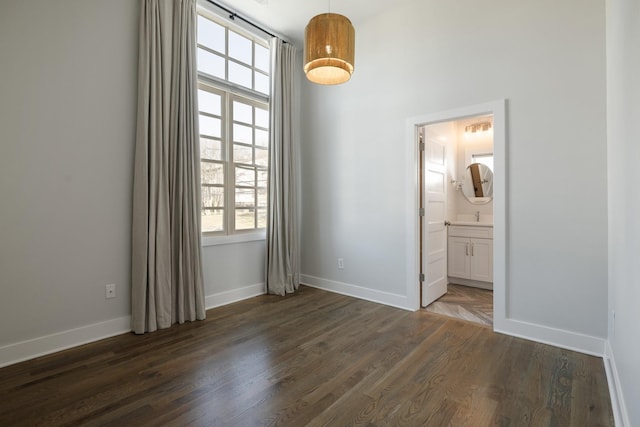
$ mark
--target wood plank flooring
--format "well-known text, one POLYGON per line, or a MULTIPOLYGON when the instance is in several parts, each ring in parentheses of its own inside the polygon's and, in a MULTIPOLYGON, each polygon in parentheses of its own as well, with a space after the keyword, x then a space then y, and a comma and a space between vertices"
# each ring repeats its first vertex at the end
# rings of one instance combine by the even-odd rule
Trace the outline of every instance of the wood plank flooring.
POLYGON ((454 284, 447 284, 448 290, 446 294, 425 308, 426 311, 447 316, 469 321, 491 327, 493 326, 493 292, 489 290, 454 284))
POLYGON ((262 296, 209 311, 206 321, 190 323, 142 336, 123 335, 0 369, 0 426, 263 426, 356 426, 613 426, 612 415, 602 359, 494 333, 485 327, 420 311, 410 312, 302 286, 301 291, 288 297, 262 296))

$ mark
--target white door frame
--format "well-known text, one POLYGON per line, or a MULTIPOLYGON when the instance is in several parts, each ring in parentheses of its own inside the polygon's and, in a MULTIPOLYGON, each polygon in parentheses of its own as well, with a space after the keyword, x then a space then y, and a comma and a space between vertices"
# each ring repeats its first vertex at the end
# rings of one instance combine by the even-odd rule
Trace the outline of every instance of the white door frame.
POLYGON ((407 289, 406 293, 411 310, 420 310, 419 253, 419 200, 418 169, 419 165, 418 128, 425 125, 458 120, 470 117, 493 114, 494 170, 494 255, 493 263, 494 275, 493 287, 494 330, 502 330, 507 317, 507 295, 506 232, 507 228, 506 205, 506 179, 507 175, 506 152, 506 99, 408 118, 406 122, 406 189, 407 193, 406 220, 406 259, 407 289))

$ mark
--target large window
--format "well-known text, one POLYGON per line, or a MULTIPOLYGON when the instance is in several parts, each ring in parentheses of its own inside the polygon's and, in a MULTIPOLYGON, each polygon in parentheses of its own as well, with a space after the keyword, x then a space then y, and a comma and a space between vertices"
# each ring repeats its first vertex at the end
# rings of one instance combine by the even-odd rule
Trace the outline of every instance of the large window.
POLYGON ((270 54, 266 42, 229 25, 202 11, 198 18, 198 62, 199 84, 198 96, 199 106, 202 207, 202 229, 204 233, 228 235, 266 228, 269 127, 269 72, 270 54))

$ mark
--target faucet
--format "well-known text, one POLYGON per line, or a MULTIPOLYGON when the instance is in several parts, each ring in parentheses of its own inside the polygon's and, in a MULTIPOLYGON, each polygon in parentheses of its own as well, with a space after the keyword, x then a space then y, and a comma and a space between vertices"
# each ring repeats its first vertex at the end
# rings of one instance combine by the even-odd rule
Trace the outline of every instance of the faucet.
POLYGON ((480 213, 481 212, 477 211, 475 213, 476 222, 479 222, 480 218, 480 213))

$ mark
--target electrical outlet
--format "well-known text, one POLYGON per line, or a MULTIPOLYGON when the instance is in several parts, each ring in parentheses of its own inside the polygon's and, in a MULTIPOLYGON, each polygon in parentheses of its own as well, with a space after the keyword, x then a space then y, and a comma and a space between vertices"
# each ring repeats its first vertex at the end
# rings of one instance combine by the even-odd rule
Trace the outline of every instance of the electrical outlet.
POLYGON ((115 298, 116 296, 116 285, 114 284, 109 284, 105 285, 105 298, 108 299, 115 298))
POLYGON ((344 259, 342 258, 338 258, 337 262, 338 266, 338 269, 344 269, 344 259))

